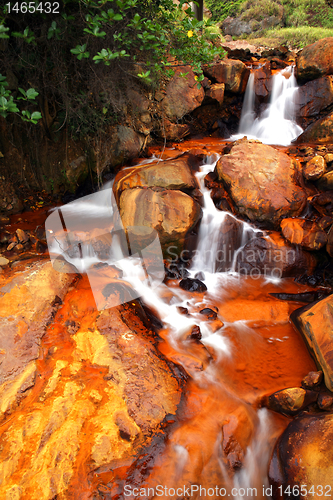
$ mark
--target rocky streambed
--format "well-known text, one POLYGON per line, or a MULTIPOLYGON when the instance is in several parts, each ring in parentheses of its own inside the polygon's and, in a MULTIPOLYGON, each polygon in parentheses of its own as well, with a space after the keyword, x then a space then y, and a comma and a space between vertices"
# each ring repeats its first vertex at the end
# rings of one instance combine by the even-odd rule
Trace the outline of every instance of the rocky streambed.
MULTIPOLYGON (((73 272, 73 268, 54 269, 46 254, 39 251, 46 235, 7 224, 5 234, 9 234, 3 253, 0 296, 1 344, 0 432, 1 436, 0 497, 8 499, 48 499, 178 498, 263 497, 285 498, 306 484, 306 498, 329 494, 332 475, 332 397, 331 238, 332 217, 330 191, 318 188, 331 170, 330 146, 277 148, 244 139, 231 144, 213 140, 183 143, 161 152, 154 150, 155 160, 120 171, 113 186, 124 228, 137 225, 155 228, 160 237, 165 263, 165 280, 154 292, 156 301, 147 295, 112 308, 97 309, 87 275, 73 272), (193 267, 198 253, 214 247, 200 232, 206 223, 208 199, 216 217, 225 214, 214 231, 218 235, 213 268, 209 262, 193 267), (317 171, 320 165, 321 175, 312 179, 308 172, 317 171)), ((96 236, 95 247, 102 257, 111 241, 96 236)))
MULTIPOLYGON (((62 259, 50 261, 44 223, 52 213, 46 209, 1 217, 0 298, 0 499, 13 500, 64 500, 146 498, 315 498, 332 496, 333 388, 332 336, 333 246, 333 149, 330 125, 332 98, 331 38, 304 49, 296 61, 300 90, 298 123, 306 129, 296 143, 288 147, 269 146, 247 138, 232 142, 215 138, 191 140, 165 148, 150 148, 148 159, 137 161, 118 172, 112 187, 120 218, 103 232, 85 228, 88 218, 104 208, 100 204, 78 219, 80 233, 63 222, 53 230, 56 238, 72 237, 62 249, 62 259), (158 234, 165 270, 154 289, 145 280, 125 273, 135 257, 127 257, 126 263, 109 262, 110 248, 116 242, 115 229, 121 223, 129 239, 158 234), (89 257, 96 278, 92 287, 91 275, 74 264, 89 257), (83 242, 89 242, 89 255, 84 253, 83 242), (145 228, 138 237, 135 227, 145 228)), ((254 56, 241 49, 235 54, 230 48, 229 59, 206 69, 205 86, 201 89, 177 77, 155 100, 165 107, 168 119, 165 123, 169 141, 188 133, 188 126, 180 120, 191 111, 207 130, 204 119, 214 99, 223 107, 222 121, 235 112, 230 95, 244 93, 254 56), (176 104, 178 97, 191 88, 183 108, 176 104)), ((286 66, 286 61, 266 53, 269 62, 257 64, 255 91, 258 108, 263 107, 270 90, 272 69, 286 66)), ((226 128, 217 122, 219 133, 226 128)), ((7 213, 13 211, 12 197, 7 213)))

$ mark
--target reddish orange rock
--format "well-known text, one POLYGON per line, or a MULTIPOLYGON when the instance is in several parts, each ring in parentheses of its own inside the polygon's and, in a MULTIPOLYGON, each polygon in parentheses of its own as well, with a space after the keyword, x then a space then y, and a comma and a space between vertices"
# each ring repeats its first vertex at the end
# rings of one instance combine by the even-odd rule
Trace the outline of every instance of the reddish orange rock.
POLYGON ((332 445, 333 435, 333 413, 315 415, 305 415, 294 420, 290 423, 276 444, 269 468, 269 479, 273 489, 273 499, 285 500, 302 496, 304 500, 316 499, 331 494, 331 488, 333 469, 333 449, 332 445))
POLYGON ((229 154, 222 156, 217 164, 218 179, 222 180, 239 213, 248 217, 253 221, 265 221, 273 224, 285 217, 299 215, 305 204, 306 196, 302 189, 298 186, 296 180, 298 168, 298 164, 288 156, 270 146, 262 144, 257 141, 249 141, 243 140, 235 143, 229 154))
POLYGON ((325 75, 333 74, 333 61, 332 57, 333 45, 333 37, 325 38, 305 47, 297 58, 296 64, 297 72, 297 79, 302 82, 304 82, 318 78, 325 75))
POLYGON ((323 157, 319 155, 315 155, 312 159, 308 161, 306 165, 303 169, 303 175, 307 180, 314 181, 319 179, 326 171, 326 163, 323 157))
POLYGON ((225 83, 225 90, 235 93, 240 93, 245 92, 245 90, 250 71, 242 61, 231 59, 224 59, 224 60, 209 67, 205 67, 205 73, 211 78, 215 79, 219 83, 225 83))
POLYGON ((315 359, 317 364, 324 373, 326 387, 333 392, 333 299, 331 295, 312 305, 295 311, 291 316, 293 322, 302 335, 310 351, 315 359))
POLYGON ((321 230, 315 222, 306 219, 298 218, 286 218, 281 221, 281 227, 283 236, 291 243, 295 245, 300 245, 310 251, 318 250, 327 244, 327 236, 325 232, 321 230))
POLYGON ((221 104, 223 103, 224 97, 225 84, 223 83, 219 83, 215 84, 212 84, 206 92, 206 96, 216 100, 221 104))

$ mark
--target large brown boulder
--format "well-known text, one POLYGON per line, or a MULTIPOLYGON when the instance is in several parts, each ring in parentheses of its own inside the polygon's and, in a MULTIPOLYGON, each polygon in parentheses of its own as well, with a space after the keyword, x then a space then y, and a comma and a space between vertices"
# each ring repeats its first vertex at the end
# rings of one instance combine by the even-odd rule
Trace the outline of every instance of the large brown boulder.
POLYGON ((202 214, 200 205, 190 196, 178 190, 161 190, 142 188, 124 190, 120 197, 119 207, 121 219, 125 228, 132 226, 145 226, 149 228, 153 228, 158 232, 162 248, 165 258, 170 256, 172 253, 178 255, 184 248, 187 238, 191 236, 191 232, 195 229, 200 219, 202 214))
POLYGON ((114 183, 114 191, 117 200, 125 189, 131 189, 139 187, 148 187, 146 188, 158 187, 166 189, 173 189, 190 192, 199 187, 198 183, 191 170, 191 166, 197 167, 198 163, 194 155, 186 153, 177 158, 163 161, 159 161, 137 166, 121 171, 117 176, 114 183))
POLYGON ((297 139, 297 143, 316 143, 327 144, 333 142, 333 113, 330 114, 316 121, 309 126, 297 139))
POLYGON ((297 163, 286 155, 270 146, 262 144, 257 141, 240 141, 233 146, 229 154, 221 157, 217 164, 217 171, 219 179, 223 182, 239 214, 247 216, 251 221, 264 221, 275 223, 285 217, 298 215, 304 207, 306 200, 306 195, 296 183, 297 163))
POLYGON ((326 385, 329 390, 333 392, 333 297, 331 295, 326 298, 321 300, 313 305, 307 306, 297 310, 292 313, 291 318, 294 324, 302 335, 319 368, 323 371, 326 385))
POLYGON ((290 423, 276 444, 270 464, 269 471, 269 479, 272 486, 273 499, 286 500, 292 498, 301 498, 308 500, 331 495, 331 488, 333 473, 333 413, 315 415, 305 415, 294 420, 290 423))
POLYGON ((160 106, 165 113, 168 119, 175 122, 201 105, 204 98, 204 90, 200 85, 198 89, 198 83, 195 79, 195 75, 190 67, 186 66, 187 67, 182 67, 176 70, 175 74, 167 85, 165 90, 166 92, 164 99, 161 101, 160 106), (181 76, 182 74, 186 74, 186 76, 181 76))
POLYGON ((224 60, 209 67, 205 67, 204 70, 205 74, 211 79, 216 80, 217 83, 225 83, 225 90, 234 93, 241 93, 245 92, 247 81, 249 77, 250 71, 244 63, 238 60, 228 59, 224 59, 224 60))
POLYGON ((299 88, 296 95, 298 113, 297 114, 300 119, 300 123, 303 128, 307 126, 312 121, 318 119, 318 115, 333 103, 333 76, 325 76, 308 82, 299 88))
POLYGON ((333 60, 332 56, 333 50, 333 37, 329 37, 320 40, 304 48, 298 57, 296 63, 298 81, 303 82, 316 79, 326 75, 333 74, 333 60))
POLYGON ((266 277, 271 276, 277 278, 291 276, 295 276, 301 273, 306 273, 311 274, 316 266, 316 259, 309 253, 299 247, 294 247, 286 242, 284 238, 277 232, 270 232, 269 236, 265 236, 251 239, 237 255, 236 264, 236 271, 244 275, 250 276, 256 279, 261 276, 266 277))

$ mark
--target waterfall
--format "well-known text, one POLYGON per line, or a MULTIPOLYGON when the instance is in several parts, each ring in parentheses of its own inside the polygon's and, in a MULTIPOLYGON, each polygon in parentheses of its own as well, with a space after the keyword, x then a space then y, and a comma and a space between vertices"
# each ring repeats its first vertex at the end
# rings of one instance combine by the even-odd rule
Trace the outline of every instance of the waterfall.
POLYGON ((293 66, 290 66, 278 72, 273 77, 273 84, 270 102, 267 108, 260 116, 256 117, 255 110, 255 99, 254 74, 252 71, 246 89, 238 134, 232 137, 233 140, 238 139, 246 135, 250 139, 257 139, 266 144, 274 144, 287 146, 304 131, 295 121, 295 97, 298 89, 293 66))
POLYGON ((195 252, 191 268, 193 276, 198 272, 208 273, 231 272, 235 272, 236 257, 239 252, 249 240, 253 238, 257 232, 262 232, 246 223, 237 219, 229 212, 221 211, 216 208, 212 199, 210 190, 205 187, 204 182, 204 177, 214 169, 218 158, 208 157, 205 164, 200 168, 200 172, 196 174, 202 192, 204 197, 203 218, 200 227, 198 241, 198 246, 195 252))
MULTIPOLYGON (((203 408, 202 413, 197 409, 198 417, 192 416, 194 432, 202 439, 201 424, 209 419, 208 426, 216 426, 217 432, 212 459, 217 460, 216 482, 225 484, 228 492, 234 485, 240 491, 268 484, 266 466, 271 449, 268 445, 270 430, 270 421, 265 410, 248 409, 249 403, 228 384, 223 375, 223 365, 226 359, 233 359, 235 348, 226 334, 232 323, 207 319, 201 312, 206 308, 212 308, 216 302, 222 302, 243 288, 243 279, 235 270, 235 264, 238 253, 248 241, 261 231, 237 219, 230 213, 217 210, 211 198, 211 194, 204 184, 205 175, 214 170, 219 155, 208 156, 196 175, 204 197, 203 217, 199 233, 199 243, 189 270, 190 277, 195 278, 198 272, 203 273, 200 278, 207 286, 207 293, 200 297, 190 294, 174 284, 164 284, 158 268, 158 275, 153 287, 142 265, 145 256, 144 248, 140 254, 128 255, 121 243, 121 221, 115 216, 116 208, 110 186, 99 192, 55 210, 48 220, 46 226, 51 257, 61 255, 81 272, 87 273, 98 309, 102 309, 128 301, 114 299, 112 304, 106 302, 103 293, 106 287, 114 286, 114 271, 121 271, 121 281, 129 286, 131 299, 142 297, 145 304, 158 314, 167 332, 167 342, 172 350, 179 354, 176 362, 181 363, 198 390, 198 394, 205 392, 208 400, 223 401, 216 414, 208 409, 203 408), (233 411, 238 407, 242 407, 256 431, 255 436, 248 442, 242 470, 234 475, 228 471, 221 443, 221 422, 227 421, 229 408, 233 411), (194 327, 199 327, 203 350, 199 350, 197 342, 188 338, 194 327), (98 244, 94 246, 94 242, 103 242, 106 236, 111 234, 113 239, 106 239, 106 246, 112 243, 112 249, 104 254, 98 244), (196 348, 200 354, 197 361, 196 348), (200 360, 204 354, 207 361, 200 360)), ((197 459, 195 454, 192 461, 193 445, 190 432, 186 432, 187 422, 183 422, 184 432, 180 433, 176 430, 169 435, 171 468, 174 462, 174 473, 170 475, 170 481, 183 483, 197 459)), ((262 338, 246 325, 246 320, 240 320, 235 328, 237 333, 246 329, 246 334, 258 342, 258 349, 262 347, 262 338)), ((247 97, 250 104, 252 97, 250 90, 247 97)))

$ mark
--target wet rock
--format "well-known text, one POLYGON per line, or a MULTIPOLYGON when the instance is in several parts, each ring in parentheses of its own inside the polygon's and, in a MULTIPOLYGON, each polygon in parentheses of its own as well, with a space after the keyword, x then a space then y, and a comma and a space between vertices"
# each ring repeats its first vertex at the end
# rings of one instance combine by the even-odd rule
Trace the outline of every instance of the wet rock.
POLYGON ((328 235, 328 239, 326 247, 326 250, 331 257, 333 257, 333 225, 329 231, 328 235))
POLYGON ((301 496, 296 491, 300 492, 303 485, 302 498, 309 500, 326 493, 331 490, 331 484, 333 456, 332 442, 333 438, 333 414, 326 414, 322 415, 304 415, 293 420, 276 443, 269 468, 269 480, 273 488, 273 500, 284 499, 301 496), (295 485, 295 495, 291 494, 295 485), (281 496, 280 490, 287 492, 281 496), (289 494, 287 489, 289 485, 289 494))
POLYGON ((13 184, 11 182, 0 176, 0 191, 2 194, 0 198, 0 210, 4 215, 8 214, 12 214, 20 212, 23 208, 23 204, 21 200, 17 195, 14 188, 13 184))
POLYGON ((301 273, 305 273, 312 274, 317 262, 315 257, 308 252, 299 247, 294 247, 288 244, 282 236, 276 232, 270 232, 269 236, 256 238, 247 243, 237 256, 236 265, 236 270, 240 273, 253 277, 257 279, 261 276, 272 276, 278 278, 290 276, 295 276, 301 273))
POLYGON ((4 256, 0 255, 0 266, 4 266, 8 265, 10 261, 6 258, 4 256))
POLYGON ((217 101, 218 101, 219 104, 222 104, 224 99, 224 95, 225 85, 224 83, 217 83, 215 84, 211 84, 209 88, 205 91, 206 96, 217 101))
POLYGON ((205 309, 200 310, 200 314, 204 315, 209 319, 215 320, 217 317, 217 312, 212 310, 213 309, 207 308, 203 308, 205 309))
POLYGON ((326 192, 317 194, 310 198, 309 197, 309 201, 311 204, 321 215, 326 216, 331 216, 333 212, 333 191, 328 191, 326 192))
POLYGON ((325 232, 319 228, 316 222, 305 219, 297 218, 288 218, 281 221, 281 227, 283 236, 291 243, 295 245, 300 245, 310 251, 318 250, 327 244, 327 236, 325 232))
POLYGON ((327 76, 310 81, 300 87, 297 92, 296 99, 298 109, 297 114, 301 120, 300 124, 304 128, 312 121, 318 119, 318 115, 333 103, 333 76, 327 76))
POLYGON ((272 80, 271 67, 269 62, 266 62, 261 68, 257 69, 254 73, 254 87, 256 96, 260 99, 264 99, 268 97, 272 90, 272 80))
POLYGON ((78 484, 82 482, 81 474, 100 467, 114 467, 114 463, 131 465, 141 448, 149 444, 153 434, 159 431, 166 415, 175 414, 180 398, 179 386, 168 365, 149 339, 150 333, 128 307, 114 308, 99 313, 91 307, 92 295, 86 292, 87 283, 83 281, 83 287, 74 290, 61 312, 58 321, 60 325, 64 316, 71 322, 78 318, 81 325, 69 339, 63 331, 57 336, 48 331, 46 346, 51 345, 52 356, 45 357, 42 362, 46 365, 34 397, 30 402, 28 411, 13 413, 9 426, 0 438, 2 458, 0 466, 0 498, 8 498, 13 485, 13 477, 22 497, 32 500, 48 500, 72 497, 71 482, 78 484))
POLYGON ((186 122, 185 124, 173 123, 165 117, 158 130, 158 134, 160 137, 169 141, 179 141, 185 137, 190 134, 191 130, 190 126, 186 122))
POLYGON ((109 154, 112 159, 112 165, 118 165, 124 163, 124 162, 139 156, 139 154, 144 145, 145 141, 145 135, 141 134, 137 132, 133 129, 127 126, 119 125, 110 134, 110 147, 109 154))
POLYGON ((245 92, 246 86, 250 71, 245 64, 238 60, 230 59, 224 59, 224 60, 209 67, 204 67, 204 72, 210 79, 214 80, 218 83, 222 83, 225 84, 225 90, 234 93, 241 93, 245 92))
POLYGON ((294 415, 298 413, 305 408, 311 403, 317 402, 318 393, 311 391, 307 391, 304 389, 298 387, 292 388, 284 389, 273 394, 264 399, 264 405, 270 409, 277 412, 287 415, 294 415))
POLYGON ((255 432, 253 416, 251 414, 251 410, 245 406, 238 406, 238 408, 232 411, 226 418, 222 426, 222 447, 229 466, 231 470, 236 470, 242 467, 244 460, 247 448, 255 432))
POLYGON ((331 166, 331 165, 333 162, 333 154, 331 153, 327 153, 329 154, 326 154, 324 158, 327 165, 331 166))
POLYGON ((333 405, 333 395, 328 393, 321 393, 318 395, 318 399, 317 401, 318 407, 322 410, 331 410, 333 405))
POLYGON ((201 340, 202 336, 200 328, 198 325, 195 325, 192 329, 190 335, 189 334, 188 339, 197 340, 201 340))
POLYGON ((323 373, 324 372, 320 371, 315 372, 311 371, 303 378, 302 383, 302 387, 306 389, 314 389, 319 387, 323 379, 323 373))
POLYGON ((16 232, 19 242, 22 243, 27 242, 29 240, 29 236, 26 232, 21 229, 17 229, 16 232))
POLYGON ((181 288, 187 291, 201 293, 207 291, 207 288, 205 284, 201 281, 197 279, 187 278, 184 279, 179 282, 180 289, 181 288))
POLYGON ((316 185, 320 190, 329 191, 333 189, 333 171, 329 171, 321 176, 319 180, 317 181, 316 185))
POLYGON ((119 204, 120 215, 125 228, 132 226, 144 226, 150 228, 154 228, 158 233, 165 258, 173 257, 177 260, 180 253, 184 248, 187 237, 196 227, 201 217, 201 209, 198 203, 185 193, 177 190, 158 190, 139 188, 134 189, 127 189, 121 193, 119 204))
POLYGON ((325 38, 305 47, 298 56, 296 61, 297 77, 298 81, 302 83, 311 80, 327 75, 333 74, 333 63, 332 59, 333 41, 333 37, 329 38, 325 38))
POLYGON ((10 223, 10 218, 4 215, 0 215, 0 223, 1 225, 10 223))
POLYGON ((316 142, 324 144, 330 144, 333 140, 333 113, 330 114, 316 121, 307 128, 297 139, 297 143, 310 142, 316 142))
MULTIPOLYGON (((220 272, 224 272, 232 269, 235 251, 245 244, 246 240, 246 235, 244 235, 244 230, 243 223, 231 215, 226 213, 224 220, 219 229, 219 240, 218 249, 216 257, 216 270, 220 272)), ((248 234, 248 238, 250 239, 252 235, 248 234)))
POLYGON ((48 247, 46 242, 41 241, 37 241, 35 247, 36 253, 39 254, 43 254, 47 252, 48 251, 48 247))
POLYGON ((165 113, 168 119, 175 122, 198 107, 202 102, 204 98, 204 91, 202 87, 198 88, 194 73, 189 66, 185 66, 176 70, 175 74, 166 87, 165 91, 166 95, 160 104, 161 108, 165 113), (187 73, 187 76, 181 76, 181 73, 187 73))
POLYGON ((13 242, 9 244, 7 248, 7 251, 11 251, 12 250, 16 247, 17 243, 18 242, 13 242))
POLYGON ((187 308, 181 306, 177 306, 177 310, 180 314, 187 315, 188 315, 189 312, 187 308))
POLYGON ((320 299, 326 296, 325 293, 319 292, 306 292, 302 293, 298 293, 294 294, 288 293, 272 293, 268 294, 279 299, 280 300, 292 301, 299 302, 311 303, 320 299))
POLYGON ((288 323, 289 319, 289 305, 283 302, 273 301, 237 299, 225 301, 219 308, 220 315, 225 322, 230 322, 246 320, 250 326, 254 327, 280 323, 288 323))
POLYGON ((158 187, 166 189, 174 189, 186 192, 190 192, 198 188, 198 184, 191 170, 191 165, 195 165, 198 163, 195 157, 186 153, 177 158, 168 160, 150 163, 125 170, 118 174, 114 182, 113 188, 117 200, 125 189, 132 189, 140 187, 148 187, 146 188, 158 187))
POLYGON ((41 339, 45 333, 47 325, 52 318, 57 308, 54 300, 56 296, 63 298, 70 284, 74 280, 74 275, 59 273, 54 270, 51 263, 36 264, 29 270, 15 277, 6 285, 0 289, 0 346, 5 350, 5 354, 0 365, 0 417, 11 412, 26 395, 22 389, 23 385, 28 383, 33 385, 33 381, 37 370, 36 361, 39 355, 39 347, 41 339))
POLYGON ((303 169, 303 176, 308 180, 313 181, 317 180, 325 174, 326 170, 326 163, 323 157, 318 155, 316 155, 309 161, 308 161, 303 169))
POLYGON ((202 272, 200 271, 196 273, 194 277, 196 279, 203 281, 205 280, 205 274, 202 272))
POLYGON ((296 182, 297 170, 297 163, 285 154, 267 145, 256 142, 245 140, 235 144, 228 155, 221 156, 217 164, 217 172, 220 180, 222 180, 239 214, 246 215, 251 220, 263 221, 274 223, 285 217, 298 215, 302 210, 305 204, 306 198, 305 194, 296 182))
POLYGON ((303 337, 318 366, 323 371, 325 380, 326 387, 333 392, 333 301, 333 297, 331 295, 312 305, 294 311, 291 316, 292 321, 303 337))
POLYGON ((333 218, 329 216, 323 216, 318 222, 318 227, 323 230, 324 230, 332 226, 333 222, 333 218))

